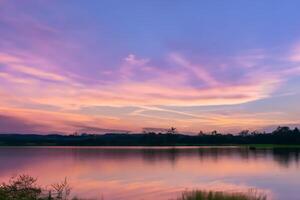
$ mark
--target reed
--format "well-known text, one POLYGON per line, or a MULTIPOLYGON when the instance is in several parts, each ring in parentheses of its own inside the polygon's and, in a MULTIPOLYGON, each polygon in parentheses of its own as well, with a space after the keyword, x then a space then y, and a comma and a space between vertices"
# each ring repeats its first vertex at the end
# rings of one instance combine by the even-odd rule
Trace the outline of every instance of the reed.
POLYGON ((267 196, 264 194, 255 190, 249 190, 249 191, 245 193, 239 192, 231 192, 215 191, 195 190, 193 191, 186 191, 182 193, 180 197, 177 198, 177 200, 267 200, 267 196))

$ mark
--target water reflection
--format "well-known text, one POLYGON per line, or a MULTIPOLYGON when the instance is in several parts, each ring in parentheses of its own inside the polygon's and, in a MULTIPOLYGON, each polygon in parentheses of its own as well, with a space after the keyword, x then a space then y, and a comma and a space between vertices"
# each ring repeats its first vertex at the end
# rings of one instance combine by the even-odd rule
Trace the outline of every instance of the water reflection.
MULTIPOLYGON (((187 158, 196 158, 203 161, 209 159, 217 162, 220 158, 237 158, 245 160, 268 159, 272 159, 279 165, 285 167, 299 163, 300 148, 285 148, 263 149, 249 150, 248 148, 230 147, 161 147, 160 148, 154 147, 77 147, 56 147, 58 148, 50 147, 26 147, 24 148, 0 148, 0 159, 11 161, 13 166, 16 161, 19 164, 28 162, 32 162, 32 159, 42 159, 46 156, 50 158, 54 157, 58 158, 71 157, 79 161, 85 161, 97 159, 122 160, 127 160, 133 158, 140 158, 147 162, 151 163, 164 161, 168 161, 173 164, 176 164, 176 161, 182 157, 187 158), (15 159, 10 159, 12 157, 15 159)), ((3 161, 0 166, 4 165, 9 163, 3 161)))
POLYGON ((29 147, 25 148, 0 148, 0 180, 6 180, 13 174, 27 173, 39 177, 43 184, 50 184, 68 176, 77 194, 92 197, 99 197, 100 194, 111 199, 167 199, 175 196, 183 190, 201 188, 228 190, 240 190, 254 188, 263 190, 280 199, 283 195, 291 200, 296 199, 300 195, 298 191, 300 175, 299 170, 299 149, 262 149, 250 150, 246 148, 230 147, 203 147, 199 148, 191 147, 108 147, 48 147, 29 147))

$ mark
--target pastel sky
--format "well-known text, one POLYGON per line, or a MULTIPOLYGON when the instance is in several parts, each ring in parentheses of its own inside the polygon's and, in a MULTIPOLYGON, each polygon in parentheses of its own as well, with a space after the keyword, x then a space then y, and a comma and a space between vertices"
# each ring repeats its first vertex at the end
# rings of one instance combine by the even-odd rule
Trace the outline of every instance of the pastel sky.
POLYGON ((218 130, 224 132, 246 129, 255 130, 266 130, 279 125, 300 125, 300 11, 300 1, 296 0, 279 1, 275 0, 232 0, 228 1, 192 0, 188 1, 176 0, 130 0, 126 1, 116 0, 50 0, 0 0, 0 132, 33 133, 71 133, 75 131, 94 133, 126 131, 138 132, 146 128, 164 129, 174 125, 180 131, 192 133, 200 130, 207 131, 218 130))

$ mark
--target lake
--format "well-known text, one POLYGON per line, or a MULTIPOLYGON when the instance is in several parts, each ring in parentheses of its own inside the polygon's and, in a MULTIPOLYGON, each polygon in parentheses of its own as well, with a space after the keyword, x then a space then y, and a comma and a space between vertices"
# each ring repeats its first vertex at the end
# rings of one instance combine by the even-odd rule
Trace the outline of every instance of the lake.
POLYGON ((7 181, 12 175, 27 174, 38 178, 38 182, 42 185, 50 185, 62 180, 66 177, 72 188, 72 194, 82 197, 110 200, 163 200, 174 199, 183 191, 187 190, 200 189, 230 191, 246 191, 253 189, 266 193, 270 199, 299 200, 300 192, 300 172, 299 163, 300 149, 261 149, 251 150, 247 148, 232 147, 107 147, 1 147, 0 152, 0 181, 7 181))

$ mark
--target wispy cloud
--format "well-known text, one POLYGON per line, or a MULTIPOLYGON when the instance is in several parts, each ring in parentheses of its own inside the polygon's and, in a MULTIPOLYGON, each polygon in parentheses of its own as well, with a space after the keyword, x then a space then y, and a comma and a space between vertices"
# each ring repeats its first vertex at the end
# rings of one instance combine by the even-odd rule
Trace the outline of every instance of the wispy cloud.
MULTIPOLYGON (((209 107, 220 108, 243 105, 252 102, 256 102, 283 94, 282 87, 297 88, 297 79, 300 74, 300 49, 298 44, 292 45, 288 48, 276 53, 268 48, 242 49, 235 53, 199 59, 209 55, 199 51, 181 51, 171 46, 167 48, 160 46, 155 50, 148 51, 147 46, 152 46, 148 42, 132 44, 133 37, 119 37, 113 34, 105 34, 105 29, 109 30, 114 27, 98 21, 100 25, 95 28, 96 24, 87 24, 94 20, 77 19, 74 13, 59 15, 38 15, 34 12, 27 12, 33 8, 24 3, 20 7, 10 1, 2 1, 4 6, 0 15, 0 104, 1 112, 15 118, 14 123, 39 125, 31 127, 33 131, 40 128, 70 132, 80 129, 85 130, 139 130, 143 127, 166 127, 175 125, 183 129, 195 131, 201 128, 212 129, 245 126, 261 127, 276 123, 298 123, 296 119, 282 114, 266 113, 273 115, 268 117, 258 113, 249 115, 233 110, 227 115, 218 110, 217 113, 207 112, 195 112, 187 108, 209 107), (114 107, 114 111, 103 113, 82 112, 83 108, 93 108, 101 106, 108 109, 114 107), (86 25, 89 29, 81 28, 82 24, 86 25), (171 105, 181 109, 170 109, 171 105), (127 111, 124 107, 134 107, 127 111)), ((38 4, 41 13, 51 12, 44 4, 38 4)), ((198 49, 192 44, 188 44, 187 49, 198 49)), ((119 30, 122 35, 126 33, 119 30)))
POLYGON ((34 123, 29 120, 24 119, 13 116, 0 115, 0 133, 36 133, 43 129, 46 130, 47 130, 48 127, 46 127, 38 123, 34 123))
POLYGON ((137 55, 131 54, 130 54, 124 59, 128 64, 133 65, 135 65, 142 66, 148 63, 146 62, 149 62, 149 59, 139 59, 135 56, 137 55))
POLYGON ((288 58, 290 61, 295 62, 300 62, 300 43, 298 43, 294 45, 290 52, 290 54, 288 58))
POLYGON ((181 66, 186 70, 187 70, 194 74, 202 81, 208 86, 213 86, 218 85, 218 84, 217 80, 206 71, 200 64, 196 65, 191 63, 182 56, 179 54, 173 53, 169 56, 171 57, 172 61, 181 66))
MULTIPOLYGON (((1 101, 2 107, 18 107, 22 108, 22 104, 16 104, 16 102, 20 102, 20 98, 32 104, 43 104, 60 108, 61 111, 55 114, 62 116, 62 112, 67 112, 71 113, 82 107, 93 106, 133 106, 139 108, 133 112, 127 114, 133 119, 122 119, 122 123, 119 121, 112 123, 111 119, 98 121, 97 124, 107 127, 114 127, 119 126, 120 129, 101 128, 97 129, 97 126, 89 125, 91 116, 83 115, 78 119, 85 118, 80 122, 81 126, 94 127, 93 130, 127 130, 131 129, 136 130, 133 126, 131 120, 136 120, 144 118, 151 120, 150 126, 155 126, 158 120, 162 120, 161 126, 167 126, 171 125, 170 121, 175 121, 179 127, 196 127, 195 123, 207 124, 207 128, 215 126, 230 127, 237 121, 239 125, 261 124, 261 126, 275 122, 257 119, 256 121, 254 116, 248 117, 243 120, 237 120, 240 116, 236 118, 224 116, 208 114, 193 114, 187 111, 179 111, 158 107, 163 105, 186 106, 195 106, 236 105, 270 97, 275 90, 288 78, 285 76, 292 76, 289 70, 293 70, 295 68, 288 68, 282 71, 271 70, 268 68, 254 68, 242 77, 238 77, 239 81, 234 81, 239 84, 230 84, 230 80, 223 83, 221 79, 217 81, 218 77, 212 78, 212 75, 204 71, 197 75, 200 82, 204 81, 207 85, 204 87, 195 86, 189 82, 189 77, 186 73, 200 73, 195 71, 198 65, 192 65, 186 60, 182 63, 178 62, 177 58, 184 59, 178 55, 176 59, 170 61, 179 64, 182 70, 176 69, 177 74, 172 75, 166 70, 152 66, 150 59, 140 59, 130 56, 134 63, 126 63, 135 66, 129 69, 126 65, 120 67, 120 70, 115 73, 116 80, 107 84, 96 84, 88 85, 80 81, 80 75, 71 76, 62 70, 58 72, 53 72, 49 69, 45 68, 41 69, 35 62, 33 67, 27 67, 28 62, 21 57, 7 54, 1 54, 0 63, 4 66, 0 72, 1 82, 9 81, 8 87, 0 87, 2 94, 7 97, 1 101), (137 76, 143 73, 147 73, 151 78, 141 79, 143 80, 129 78, 131 76, 137 76), (15 95, 11 96, 10 92, 13 87, 15 95), (123 67, 131 73, 124 73, 123 67), (141 72, 141 68, 149 69, 141 72), (43 91, 43 87, 48 89, 43 91), (128 76, 128 78, 123 78, 121 77, 128 76), (170 113, 167 115, 162 113, 170 113)), ((76 130, 76 126, 72 126, 65 120, 59 120, 59 124, 64 124, 51 129, 68 130, 76 130)), ((70 122, 76 118, 70 118, 70 122)))

